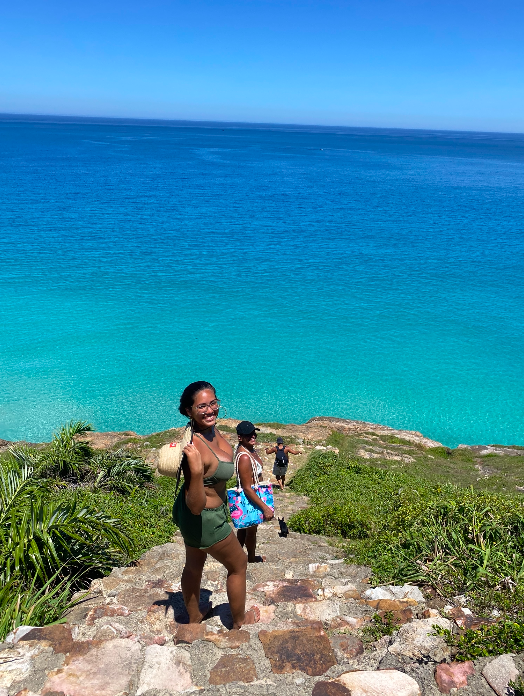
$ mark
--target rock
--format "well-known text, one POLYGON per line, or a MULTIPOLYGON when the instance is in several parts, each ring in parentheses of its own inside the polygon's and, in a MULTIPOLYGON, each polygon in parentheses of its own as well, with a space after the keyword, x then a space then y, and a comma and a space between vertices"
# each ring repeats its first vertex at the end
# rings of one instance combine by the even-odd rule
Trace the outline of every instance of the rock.
POLYGON ((28 676, 32 667, 32 660, 46 649, 46 645, 35 643, 21 642, 5 650, 0 650, 0 687, 8 690, 12 684, 21 680, 28 676))
POLYGON ((100 627, 96 632, 94 638, 96 640, 102 641, 103 640, 110 640, 116 638, 128 638, 132 636, 132 633, 124 626, 116 622, 111 622, 100 627))
POLYGON ((314 580, 280 580, 278 581, 271 581, 257 585, 252 589, 255 591, 264 592, 269 600, 274 603, 279 603, 288 602, 292 603, 301 602, 312 602, 317 600, 313 590, 318 588, 314 580))
POLYGON ((337 682, 331 681, 318 681, 315 685, 312 692, 312 696, 350 696, 350 691, 346 687, 341 684, 337 682))
POLYGON ((369 622, 370 618, 368 617, 351 617, 346 615, 334 617, 330 623, 330 629, 342 629, 347 628, 351 630, 355 630, 362 627, 364 624, 369 622))
POLYGON ((467 686, 467 678, 475 673, 473 662, 468 661, 466 662, 460 662, 442 663, 437 666, 435 673, 435 677, 440 693, 449 694, 452 689, 456 689, 467 686))
POLYGON ((146 646, 144 663, 140 674, 138 688, 136 694, 138 696, 151 689, 163 690, 169 693, 178 693, 190 689, 193 685, 191 674, 191 659, 189 654, 186 650, 172 646, 153 645, 146 646))
POLYGON ((271 622, 274 618, 276 609, 276 605, 271 605, 267 606, 259 606, 260 614, 260 623, 266 624, 271 622))
POLYGON ((347 672, 339 676, 336 681, 347 688, 350 696, 421 696, 421 691, 419 685, 413 678, 397 670, 382 670, 378 671, 363 671, 347 672))
POLYGON ((53 625, 35 628, 24 634, 19 641, 33 641, 35 640, 48 641, 51 645, 55 653, 61 653, 65 654, 69 653, 73 646, 73 640, 70 626, 66 624, 57 624, 53 625))
POLYGON ((209 683, 212 685, 218 685, 239 682, 247 683, 255 681, 257 677, 255 665, 250 657, 243 657, 232 654, 227 655, 223 655, 214 667, 210 670, 209 683))
POLYGON ((278 674, 291 673, 297 671, 301 671, 311 676, 319 676, 323 674, 331 667, 337 663, 329 639, 325 633, 314 628, 297 629, 268 631, 260 631, 258 635, 264 649, 264 653, 271 663, 272 671, 278 674))
MULTIPOLYGON (((378 614, 383 620, 387 616, 391 616, 392 622, 399 626, 409 622, 413 619, 413 611, 409 608, 405 608, 405 609, 393 611, 391 612, 379 611, 378 614)), ((437 614, 438 617, 438 611, 437 614)))
POLYGON ((406 624, 401 627, 393 643, 389 648, 390 652, 398 657, 403 657, 415 660, 425 660, 429 659, 436 662, 441 662, 450 656, 450 649, 441 636, 434 635, 433 624, 450 630, 452 625, 451 621, 443 618, 432 618, 430 619, 419 619, 406 624))
POLYGON ((478 630, 483 625, 491 625, 496 623, 496 619, 491 619, 475 616, 468 608, 458 607, 454 607, 448 614, 454 619, 457 626, 464 630, 478 630))
POLYGON ((117 599, 119 604, 125 606, 130 611, 146 610, 156 603, 160 602, 166 604, 170 596, 165 592, 161 590, 143 590, 135 588, 128 588, 117 594, 117 599))
POLYGON ((382 600, 364 600, 365 603, 378 611, 391 612, 401 612, 417 603, 413 599, 402 600, 380 599, 382 600))
POLYGON ((235 649, 246 643, 249 643, 250 639, 250 635, 247 631, 239 629, 241 630, 232 630, 228 631, 222 630, 216 633, 208 631, 204 634, 204 640, 214 643, 218 648, 224 648, 235 649))
POLYGON ((35 627, 26 625, 21 625, 23 626, 19 626, 8 634, 5 639, 5 643, 11 643, 15 644, 25 635, 29 632, 35 629, 35 627))
POLYGON ((429 618, 437 618, 441 616, 438 610, 433 608, 429 608, 424 610, 422 614, 422 618, 428 619, 429 618))
POLYGON ((174 635, 174 644, 185 643, 192 643, 197 640, 203 640, 206 632, 206 627, 203 623, 197 624, 174 624, 174 621, 171 625, 174 635))
POLYGON ((62 668, 49 673, 42 693, 50 692, 63 693, 69 696, 117 696, 123 692, 130 692, 131 683, 140 661, 140 647, 138 643, 124 639, 115 639, 96 644, 89 649, 90 645, 84 644, 83 650, 88 650, 83 654, 71 657, 72 653, 62 668))
POLYGON ((347 599, 360 599, 360 592, 355 586, 351 584, 346 585, 338 585, 322 588, 317 591, 318 596, 325 599, 335 596, 347 599))
POLYGON ((362 641, 355 636, 343 634, 339 634, 331 637, 331 644, 334 649, 343 653, 346 658, 353 659, 364 653, 364 647, 362 641))
POLYGON ((330 600, 325 600, 312 603, 309 602, 304 604, 300 603, 296 603, 296 613, 306 619, 315 621, 330 622, 332 619, 340 614, 340 608, 338 603, 330 600))
POLYGON ((508 686, 509 682, 515 680, 519 674, 511 655, 507 654, 497 657, 486 665, 482 671, 482 674, 488 683, 498 696, 506 696, 508 686))
POLYGON ((368 589, 362 595, 364 599, 373 600, 413 600, 414 604, 424 602, 424 596, 418 587, 406 584, 402 586, 394 586, 390 585, 368 589))
POLYGON ((118 605, 103 605, 92 608, 87 615, 85 621, 86 625, 92 626, 97 619, 105 617, 123 616, 127 616, 130 614, 130 610, 126 606, 118 605))
POLYGON ((309 573, 317 575, 323 575, 329 572, 330 566, 326 563, 313 563, 308 566, 309 573))

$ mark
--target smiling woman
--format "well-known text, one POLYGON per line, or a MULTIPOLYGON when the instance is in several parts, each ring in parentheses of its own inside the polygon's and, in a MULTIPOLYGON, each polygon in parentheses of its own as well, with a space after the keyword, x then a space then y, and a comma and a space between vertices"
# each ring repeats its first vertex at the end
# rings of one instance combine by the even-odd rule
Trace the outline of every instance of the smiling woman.
POLYGON ((181 580, 182 591, 190 623, 200 623, 211 610, 211 606, 201 609, 199 605, 201 579, 204 565, 208 554, 224 565, 228 571, 227 582, 227 591, 233 622, 233 628, 240 628, 243 624, 258 622, 260 614, 256 606, 245 612, 247 558, 228 522, 227 512, 226 483, 234 473, 232 448, 215 426, 220 406, 214 387, 208 382, 200 381, 189 384, 180 398, 180 413, 190 418, 195 436, 194 441, 185 446, 182 464, 184 476, 184 485, 177 496, 173 510, 173 517, 183 536, 186 550, 186 561, 181 580))

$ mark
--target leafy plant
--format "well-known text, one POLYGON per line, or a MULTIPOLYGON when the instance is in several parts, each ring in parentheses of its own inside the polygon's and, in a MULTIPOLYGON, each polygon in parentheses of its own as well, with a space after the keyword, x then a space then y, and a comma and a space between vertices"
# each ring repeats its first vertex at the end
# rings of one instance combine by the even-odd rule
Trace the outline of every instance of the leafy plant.
POLYGON ((456 654, 454 658, 458 661, 474 660, 481 657, 511 653, 518 653, 524 651, 524 622, 518 621, 503 620, 495 624, 489 625, 483 625, 477 630, 466 630, 462 635, 455 635, 448 629, 444 629, 436 625, 432 627, 437 635, 441 635, 456 654))
POLYGON ((379 614, 375 614, 372 618, 369 624, 362 629, 362 636, 369 642, 376 641, 385 636, 390 636, 397 631, 399 627, 394 620, 393 612, 386 612, 382 618, 379 614))
POLYGON ((514 681, 510 681, 508 685, 513 691, 513 696, 524 696, 524 679, 520 676, 514 681))
POLYGON ((37 577, 35 576, 28 587, 19 583, 17 578, 12 578, 0 588, 0 640, 4 639, 8 633, 21 625, 34 625, 38 626, 56 622, 60 620, 66 610, 72 605, 69 601, 71 590, 71 581, 66 578, 56 584, 56 576, 52 577, 41 587, 37 588, 37 577))
POLYGON ((310 507, 295 514, 289 521, 289 526, 298 532, 336 535, 344 538, 347 552, 357 562, 371 565, 375 583, 420 582, 431 585, 442 596, 450 597, 467 592, 479 608, 499 607, 515 619, 524 609, 524 504, 513 498, 446 485, 432 484, 420 478, 359 463, 347 453, 314 452, 305 466, 297 472, 290 485, 293 489, 310 497, 310 507))
POLYGON ((126 450, 120 449, 114 452, 110 451, 97 455, 91 459, 90 464, 92 471, 90 476, 93 490, 111 490, 123 493, 129 493, 139 486, 152 483, 154 477, 152 469, 141 458, 137 458, 126 450))

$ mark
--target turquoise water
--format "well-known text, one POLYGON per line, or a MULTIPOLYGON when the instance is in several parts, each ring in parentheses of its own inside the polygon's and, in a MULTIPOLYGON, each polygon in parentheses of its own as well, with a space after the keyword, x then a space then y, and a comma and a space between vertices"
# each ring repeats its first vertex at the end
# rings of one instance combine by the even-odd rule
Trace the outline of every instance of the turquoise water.
POLYGON ((418 430, 452 447, 460 443, 524 443, 524 272, 524 135, 358 129, 261 127, 184 123, 0 120, 0 236, 2 255, 0 270, 0 438, 41 440, 69 418, 90 420, 97 429, 132 429, 144 434, 182 423, 176 409, 180 392, 189 381, 205 378, 215 384, 229 416, 259 421, 301 422, 316 415, 332 415, 418 430))

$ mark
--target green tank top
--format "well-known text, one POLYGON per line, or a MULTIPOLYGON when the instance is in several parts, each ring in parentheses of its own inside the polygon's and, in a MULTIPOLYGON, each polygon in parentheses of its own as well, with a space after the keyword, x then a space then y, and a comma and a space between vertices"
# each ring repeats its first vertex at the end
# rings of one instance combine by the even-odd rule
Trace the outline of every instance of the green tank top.
POLYGON ((234 465, 233 461, 227 461, 219 459, 218 455, 214 452, 207 442, 197 433, 194 433, 208 448, 214 455, 218 461, 218 465, 216 470, 212 476, 205 477, 203 480, 204 487, 211 487, 223 481, 227 481, 234 475, 234 465))

